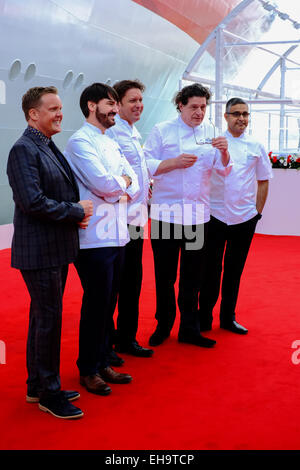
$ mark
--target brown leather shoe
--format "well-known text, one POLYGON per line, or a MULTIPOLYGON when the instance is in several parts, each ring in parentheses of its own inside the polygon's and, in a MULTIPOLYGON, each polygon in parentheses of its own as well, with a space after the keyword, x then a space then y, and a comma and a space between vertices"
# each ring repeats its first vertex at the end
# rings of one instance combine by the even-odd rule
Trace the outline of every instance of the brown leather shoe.
POLYGON ((110 383, 119 384, 126 384, 131 382, 132 381, 132 377, 128 374, 123 373, 119 373, 115 371, 110 367, 106 367, 106 368, 99 370, 99 373, 102 378, 106 381, 110 383))
POLYGON ((98 373, 94 375, 86 376, 80 376, 80 384, 86 388, 88 392, 99 395, 105 395, 103 396, 110 394, 112 390, 111 389, 105 382, 98 373))

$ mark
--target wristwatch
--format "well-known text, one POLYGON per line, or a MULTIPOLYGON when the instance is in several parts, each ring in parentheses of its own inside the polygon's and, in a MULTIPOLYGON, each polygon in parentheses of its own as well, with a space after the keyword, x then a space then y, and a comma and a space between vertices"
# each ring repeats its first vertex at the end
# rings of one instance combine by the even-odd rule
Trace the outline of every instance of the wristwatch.
POLYGON ((261 213, 257 213, 257 219, 260 220, 262 218, 262 214, 261 213))

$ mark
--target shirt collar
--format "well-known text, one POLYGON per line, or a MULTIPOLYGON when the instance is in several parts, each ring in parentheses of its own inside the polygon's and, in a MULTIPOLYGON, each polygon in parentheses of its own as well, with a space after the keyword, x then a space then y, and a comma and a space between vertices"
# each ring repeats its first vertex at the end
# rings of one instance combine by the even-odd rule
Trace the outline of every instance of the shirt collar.
POLYGON ((239 139, 241 140, 246 138, 246 134, 245 132, 238 137, 234 137, 228 130, 228 128, 225 132, 225 136, 228 138, 235 139, 239 139))
POLYGON ((27 130, 28 128, 28 131, 36 136, 43 142, 47 145, 49 144, 50 140, 50 138, 49 138, 40 131, 37 129, 29 125, 28 124, 27 130))
POLYGON ((84 122, 84 126, 88 127, 95 132, 100 134, 103 135, 104 135, 101 130, 102 129, 100 129, 92 124, 86 121, 84 122))
MULTIPOLYGON (((193 133, 193 127, 187 125, 182 119, 180 114, 178 117, 178 120, 180 127, 191 133, 193 133)), ((195 127, 198 129, 202 129, 204 127, 204 123, 203 122, 198 126, 195 127)))
POLYGON ((135 125, 133 125, 131 126, 127 121, 123 119, 117 114, 115 118, 116 120, 116 124, 118 124, 122 127, 125 132, 126 129, 126 131, 131 137, 141 139, 141 136, 135 125))

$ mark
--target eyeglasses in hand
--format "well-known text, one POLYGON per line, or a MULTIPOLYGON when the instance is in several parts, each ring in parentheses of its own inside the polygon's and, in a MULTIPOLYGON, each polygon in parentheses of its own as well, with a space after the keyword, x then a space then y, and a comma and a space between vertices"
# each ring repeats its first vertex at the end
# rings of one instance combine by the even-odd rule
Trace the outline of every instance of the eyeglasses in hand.
MULTIPOLYGON (((207 138, 197 139, 195 132, 195 130, 193 127, 193 133, 195 141, 196 144, 199 145, 212 144, 212 138, 207 138)), ((215 135, 216 131, 215 126, 210 118, 208 119, 213 127, 214 131, 214 137, 215 139, 215 135)))

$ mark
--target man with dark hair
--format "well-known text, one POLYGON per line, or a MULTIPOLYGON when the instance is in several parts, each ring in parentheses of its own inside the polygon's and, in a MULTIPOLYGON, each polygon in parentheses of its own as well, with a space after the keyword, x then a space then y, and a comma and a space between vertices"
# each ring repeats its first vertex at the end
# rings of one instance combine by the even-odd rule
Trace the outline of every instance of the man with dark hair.
MULTIPOLYGON (((231 107, 236 105, 240 104, 244 106, 246 105, 248 107, 247 103, 241 98, 237 97, 235 97, 230 99, 229 99, 225 107, 225 113, 226 115, 230 115, 231 107)), ((245 116, 243 117, 249 117, 249 111, 245 111, 245 116), (246 114, 247 112, 248 114, 246 114)))
POLYGON ((120 146, 122 151, 138 177, 140 189, 138 196, 135 201, 128 203, 128 228, 131 239, 125 249, 125 261, 121 281, 118 303, 117 329, 114 336, 115 350, 139 357, 152 357, 153 350, 140 346, 136 339, 138 327, 139 309, 139 303, 142 281, 142 260, 144 227, 148 219, 148 210, 147 203, 149 187, 149 178, 144 154, 140 142, 141 137, 134 124, 139 120, 143 111, 143 94, 145 87, 139 80, 124 80, 113 85, 119 96, 119 113, 116 117, 116 124, 107 131, 107 135, 114 139, 120 146))
MULTIPOLYGON (((145 85, 143 83, 136 79, 137 80, 123 80, 115 83, 113 87, 116 90, 119 97, 119 103, 121 103, 123 99, 129 90, 133 89, 138 90, 142 93, 144 93, 145 89, 145 85)), ((141 97, 139 97, 139 101, 141 102, 142 101, 141 97)))
POLYGON ((225 178, 213 170, 211 182, 211 219, 209 223, 208 234, 207 261, 203 283, 200 293, 200 331, 211 331, 213 318, 212 312, 219 295, 222 270, 222 261, 224 256, 224 264, 222 284, 222 294, 220 310, 220 327, 238 334, 246 334, 248 330, 236 322, 236 315, 235 311, 241 277, 257 223, 260 218, 268 194, 268 180, 273 176, 270 162, 264 147, 251 136, 245 134, 249 119, 249 111, 247 103, 240 98, 231 98, 226 105, 225 117, 228 127, 225 135, 228 140, 229 150, 234 163, 231 173, 225 178))
POLYGON ((209 89, 200 84, 196 83, 195 84, 188 86, 185 87, 177 92, 173 100, 175 105, 178 112, 180 112, 181 108, 181 104, 182 105, 186 106, 187 105, 190 98, 197 97, 202 97, 206 99, 206 105, 209 105, 211 96, 211 93, 209 89))
POLYGON ((150 345, 156 346, 162 343, 170 334, 176 315, 176 306, 174 286, 176 280, 179 255, 181 252, 178 304, 181 313, 178 341, 205 347, 212 347, 216 341, 203 337, 200 333, 198 321, 198 295, 203 266, 203 259, 206 239, 207 223, 209 219, 209 187, 210 175, 214 167, 224 174, 230 172, 229 155, 227 148, 227 140, 223 137, 211 138, 212 127, 203 122, 210 94, 209 90, 201 85, 195 84, 183 88, 176 96, 174 101, 180 114, 176 119, 155 125, 145 144, 144 149, 149 170, 154 179, 154 184, 151 207, 151 240, 154 257, 156 288, 156 313, 157 327, 150 339, 150 345))
POLYGON ((102 83, 94 83, 83 91, 80 100, 80 106, 86 118, 84 125, 69 139, 65 153, 78 182, 80 193, 88 197, 93 201, 95 208, 88 230, 80 233, 80 251, 75 265, 83 287, 79 341, 79 356, 77 362, 80 375, 80 382, 89 392, 99 395, 107 395, 112 391, 106 383, 128 383, 133 379, 130 375, 117 373, 109 365, 109 343, 112 319, 118 296, 120 272, 123 262, 125 246, 128 240, 126 200, 135 198, 139 191, 136 175, 121 152, 118 144, 105 135, 105 131, 115 124, 115 119, 118 109, 118 95, 114 89, 102 83))
POLYGON ((22 100, 22 106, 28 125, 22 137, 15 143, 10 152, 7 167, 7 172, 15 203, 14 226, 14 234, 12 244, 12 266, 20 269, 31 298, 27 350, 27 364, 28 376, 26 401, 32 403, 38 402, 40 409, 60 418, 69 419, 83 416, 83 412, 69 402, 80 397, 78 392, 61 390, 59 369, 60 359, 60 347, 62 312, 62 301, 69 264, 75 261, 78 251, 78 226, 82 229, 86 229, 93 209, 92 202, 86 199, 79 201, 78 187, 68 164, 50 137, 61 131, 62 111, 62 104, 55 87, 35 87, 28 90, 22 100))

